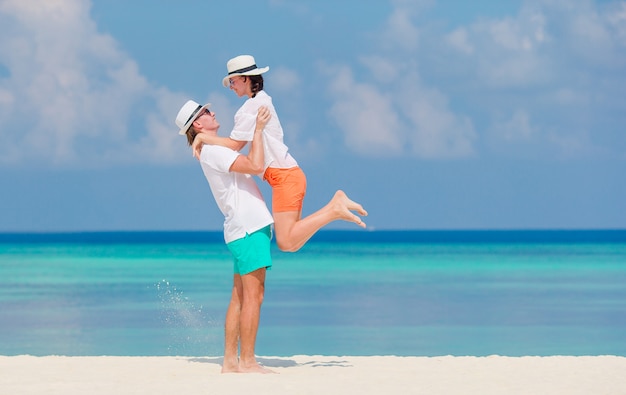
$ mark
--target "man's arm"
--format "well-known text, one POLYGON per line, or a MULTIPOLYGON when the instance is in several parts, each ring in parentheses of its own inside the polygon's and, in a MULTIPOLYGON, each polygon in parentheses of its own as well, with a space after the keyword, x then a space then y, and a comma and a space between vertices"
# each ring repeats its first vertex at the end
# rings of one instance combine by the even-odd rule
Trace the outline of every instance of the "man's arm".
POLYGON ((269 109, 266 107, 261 107, 258 111, 254 135, 250 149, 247 155, 240 154, 231 166, 229 170, 235 172, 251 174, 260 174, 264 168, 263 130, 271 116, 269 109))

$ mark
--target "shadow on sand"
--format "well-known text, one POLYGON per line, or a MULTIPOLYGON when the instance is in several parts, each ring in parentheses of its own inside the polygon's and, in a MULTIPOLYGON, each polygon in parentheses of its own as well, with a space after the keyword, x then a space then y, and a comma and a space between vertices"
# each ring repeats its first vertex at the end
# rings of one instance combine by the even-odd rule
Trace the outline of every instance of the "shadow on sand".
MULTIPOLYGON (((262 365, 269 368, 287 368, 300 366, 321 367, 353 367, 349 362, 344 360, 322 361, 317 361, 313 360, 302 363, 299 363, 294 360, 286 358, 279 358, 257 357, 257 361, 262 365)), ((207 363, 221 365, 223 364, 223 357, 196 357, 194 358, 188 358, 186 361, 196 363, 207 363)))

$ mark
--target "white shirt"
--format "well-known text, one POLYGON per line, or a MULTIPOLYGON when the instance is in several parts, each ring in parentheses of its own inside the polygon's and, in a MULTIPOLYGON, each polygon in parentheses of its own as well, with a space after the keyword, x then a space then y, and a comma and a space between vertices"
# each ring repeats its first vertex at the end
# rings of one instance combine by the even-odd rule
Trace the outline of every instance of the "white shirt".
POLYGON ((229 243, 261 229, 274 222, 258 187, 251 175, 228 171, 240 153, 225 147, 213 145, 203 145, 200 160, 203 171, 219 209, 225 215, 224 226, 224 234, 225 242, 229 243))
POLYGON ((253 140, 258 110, 261 106, 267 106, 271 113, 271 118, 268 122, 264 130, 264 159, 265 157, 264 170, 268 167, 279 168, 290 168, 298 166, 297 162, 288 152, 288 148, 283 141, 283 131, 280 121, 273 105, 271 97, 264 92, 266 91, 259 91, 254 98, 248 98, 235 115, 234 120, 234 127, 230 135, 231 139, 239 141, 251 141, 253 140))

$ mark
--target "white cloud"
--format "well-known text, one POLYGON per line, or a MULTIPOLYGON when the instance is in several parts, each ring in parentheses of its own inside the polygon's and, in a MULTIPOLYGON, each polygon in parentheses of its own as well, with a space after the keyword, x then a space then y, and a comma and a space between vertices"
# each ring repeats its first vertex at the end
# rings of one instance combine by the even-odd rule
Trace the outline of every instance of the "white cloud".
POLYGON ((478 24, 479 29, 484 28, 488 33, 493 43, 507 50, 514 51, 529 51, 534 49, 540 45, 545 39, 545 18, 540 13, 534 12, 523 12, 521 18, 516 19, 510 18, 486 22, 481 28, 482 23, 478 24))
POLYGON ((398 154, 402 152, 405 141, 402 128, 391 97, 379 91, 377 87, 371 84, 359 83, 355 81, 351 71, 347 66, 326 68, 327 73, 331 78, 329 85, 334 102, 330 111, 332 117, 343 131, 346 145, 357 153, 384 157, 398 154))
POLYGON ((461 27, 456 29, 445 37, 450 46, 466 54, 472 54, 474 51, 474 47, 468 40, 468 33, 466 27, 461 27))
POLYGON ((394 10, 388 19, 386 28, 382 35, 383 45, 389 47, 398 47, 406 51, 413 51, 418 47, 420 34, 416 26, 414 26, 411 20, 411 15, 405 7, 399 7, 394 10))
POLYGON ((594 1, 527 0, 517 11, 501 17, 486 16, 455 25, 451 31, 442 30, 445 25, 428 18, 428 3, 397 0, 378 36, 382 39, 365 53, 355 55, 358 62, 341 65, 341 76, 330 80, 329 90, 333 103, 333 117, 347 137, 348 146, 362 154, 413 155, 424 158, 451 158, 477 154, 477 139, 493 139, 480 145, 484 149, 513 151, 521 156, 534 157, 538 154, 574 156, 623 149, 625 145, 619 113, 623 113, 623 91, 626 87, 623 70, 625 63, 626 2, 617 2, 603 7, 594 1), (603 148, 600 142, 617 141, 617 146, 603 148), (369 114, 375 108, 385 113, 369 114))
MULTIPOLYGON (((455 89, 457 99, 470 97, 479 102, 489 118, 482 129, 492 131, 484 136, 496 140, 483 146, 501 148, 504 142, 517 146, 518 154, 525 148, 529 157, 541 152, 550 155, 574 156, 602 152, 602 147, 593 139, 626 143, 623 137, 597 138, 608 134, 619 135, 619 107, 623 107, 622 92, 626 85, 623 70, 626 60, 620 26, 626 26, 626 2, 617 2, 604 8, 595 1, 570 2, 566 1, 539 0, 525 2, 516 14, 500 18, 482 18, 455 29, 443 37, 451 50, 449 55, 432 48, 437 53, 432 57, 445 56, 446 64, 463 64, 457 68, 464 88, 455 89), (505 113, 512 114, 508 120, 502 121, 499 116, 505 113)), ((437 36, 423 38, 437 41, 437 36)), ((422 62, 423 67, 431 66, 422 62)))
MULTIPOLYGON (((431 1, 391 0, 392 10, 386 18, 359 37, 379 37, 355 48, 368 48, 356 54, 348 48, 343 59, 354 59, 324 72, 331 99, 330 114, 343 133, 348 147, 362 155, 412 155, 424 158, 462 157, 476 154, 477 131, 495 139, 494 127, 503 127, 499 139, 509 135, 511 144, 523 142, 522 136, 530 136, 536 144, 567 146, 570 152, 578 152, 574 138, 585 135, 592 143, 598 130, 616 134, 613 118, 623 110, 625 82, 623 68, 626 63, 626 3, 617 1, 609 4, 590 1, 527 0, 518 11, 503 17, 484 15, 475 20, 456 24, 446 32, 447 24, 431 19, 427 7, 444 7, 431 1), (568 135, 573 126, 580 128, 579 133, 568 135)), ((0 164, 36 161, 52 163, 136 161, 162 163, 188 160, 184 144, 175 140, 174 113, 186 98, 146 79, 136 61, 123 51, 115 38, 100 32, 91 18, 89 0, 0 0, 0 164)), ((322 145, 324 137, 307 133, 311 123, 306 107, 314 101, 308 93, 315 76, 302 77, 294 70, 275 68, 270 89, 282 98, 281 119, 292 141, 300 134, 322 145)), ((215 104, 226 131, 233 116, 224 113, 230 100, 215 104)), ((283 0, 272 0, 269 4, 278 7, 296 7, 283 0)), ((315 8, 303 6, 297 12, 303 14, 315 13, 315 8)), ((604 139, 626 146, 623 136, 604 139)), ((324 59, 321 48, 314 56, 324 59)))
POLYGON ((450 44, 455 48, 472 48, 473 59, 466 66, 475 67, 475 71, 480 79, 489 86, 506 88, 540 83, 550 78, 546 55, 546 49, 550 43, 550 38, 546 32, 546 18, 540 13, 535 10, 523 9, 518 16, 492 20, 487 19, 476 22, 463 28, 463 46, 458 42, 460 38, 455 41, 449 39, 450 44))
POLYGON ((428 158, 462 158, 475 154, 474 143, 477 137, 471 121, 468 117, 456 115, 449 108, 448 101, 444 94, 433 88, 419 87, 416 81, 413 86, 417 87, 416 91, 411 91, 400 94, 402 98, 398 104, 404 110, 404 115, 409 121, 409 137, 412 143, 411 148, 413 153, 419 157, 428 158))
POLYGON ((355 75, 356 66, 343 65, 325 68, 324 72, 331 77, 328 89, 333 100, 331 116, 344 133, 347 147, 362 155, 372 155, 386 157, 405 155, 423 158, 458 158, 473 155, 476 136, 471 120, 465 116, 455 114, 450 108, 447 96, 440 90, 422 83, 417 68, 419 57, 414 53, 418 48, 419 31, 410 18, 423 8, 424 4, 418 4, 406 1, 395 1, 396 8, 389 17, 380 35, 383 39, 378 52, 359 56, 360 66, 370 72, 360 80, 355 75))
POLYGON ((607 110, 618 103, 625 80, 612 72, 619 63, 623 64, 626 59, 615 44, 616 35, 609 32, 610 16, 599 13, 597 4, 591 1, 571 2, 549 1, 534 1, 531 8, 528 2, 515 18, 481 22, 470 27, 470 39, 482 48, 484 59, 478 63, 476 71, 488 88, 488 92, 500 100, 489 102, 490 107, 506 113, 513 107, 523 106, 525 111, 515 111, 510 121, 504 124, 494 119, 495 138, 504 138, 510 143, 524 144, 532 140, 533 145, 526 145, 529 157, 539 150, 549 155, 573 157, 608 152, 594 140, 594 136, 618 133, 614 110, 607 110), (482 33, 489 28, 492 33, 492 40, 485 39, 482 33))
POLYGON ((559 158, 590 157, 605 157, 610 156, 608 147, 603 147, 594 142, 590 135, 589 131, 585 130, 581 130, 577 128, 566 133, 555 132, 552 130, 545 131, 546 139, 552 146, 557 147, 556 154, 559 158))
POLYGON ((626 46, 626 2, 621 1, 615 4, 607 10, 606 18, 609 23, 611 28, 615 33, 615 37, 617 44, 623 47, 626 46))
POLYGON ((533 128, 530 123, 530 117, 527 111, 521 109, 517 109, 509 120, 499 123, 497 123, 494 129, 498 137, 506 141, 521 141, 519 140, 527 141, 531 139, 534 133, 533 128))
POLYGON ((387 58, 379 55, 369 55, 367 56, 363 56, 359 59, 361 64, 368 69, 372 76, 378 81, 382 83, 390 83, 400 77, 394 59, 387 58))
POLYGON ((161 105, 183 100, 177 95, 151 85, 141 74, 135 61, 118 48, 116 41, 110 36, 100 33, 89 15, 90 3, 85 0, 35 0, 26 2, 19 0, 3 0, 0 4, 0 62, 8 71, 8 77, 0 80, 0 90, 3 101, 13 105, 12 110, 0 113, 2 126, 0 133, 0 163, 18 163, 35 159, 45 163, 101 162, 111 160, 164 162, 179 160, 177 146, 159 139, 168 139, 165 130, 173 131, 173 114, 161 105), (141 128, 133 127, 137 123, 141 128))
POLYGON ((471 123, 466 117, 459 117, 450 111, 446 97, 435 89, 422 87, 416 74, 409 65, 398 63, 398 67, 401 71, 403 84, 394 83, 387 91, 383 86, 372 83, 360 83, 356 81, 350 68, 346 66, 327 68, 327 75, 334 76, 329 85, 331 94, 334 101, 331 111, 331 116, 344 132, 346 145, 351 149, 362 155, 370 155, 384 157, 392 157, 404 154, 424 158, 457 158, 474 154, 473 142, 476 136, 471 123))
POLYGON ((294 71, 285 67, 278 66, 278 67, 272 69, 272 75, 275 77, 272 77, 272 89, 281 92, 288 93, 293 91, 295 87, 301 87, 301 80, 297 72, 294 71))

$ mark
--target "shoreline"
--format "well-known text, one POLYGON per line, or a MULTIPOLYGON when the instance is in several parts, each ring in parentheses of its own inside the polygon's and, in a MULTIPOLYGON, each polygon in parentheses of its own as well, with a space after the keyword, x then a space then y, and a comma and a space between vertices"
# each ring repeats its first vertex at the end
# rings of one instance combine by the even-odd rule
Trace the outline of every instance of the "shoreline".
POLYGON ((415 357, 383 356, 337 356, 299 355, 287 357, 257 357, 258 361, 279 374, 220 374, 222 357, 118 356, 0 356, 0 392, 10 394, 135 394, 139 393, 230 394, 252 393, 259 394, 324 394, 345 393, 376 394, 394 392, 412 394, 557 394, 626 394, 626 357, 609 355, 597 356, 525 356, 521 357, 491 356, 481 357, 463 356, 415 357))

